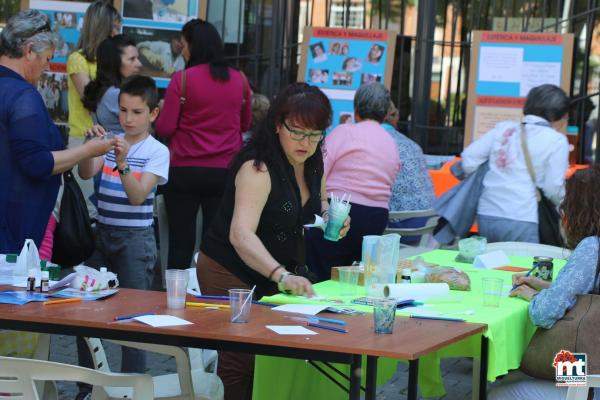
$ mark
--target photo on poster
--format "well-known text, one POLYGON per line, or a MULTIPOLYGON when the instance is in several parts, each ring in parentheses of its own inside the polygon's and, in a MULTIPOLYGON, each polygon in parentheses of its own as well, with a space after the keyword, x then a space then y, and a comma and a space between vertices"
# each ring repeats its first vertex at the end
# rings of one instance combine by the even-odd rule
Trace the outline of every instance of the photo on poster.
POLYGON ((364 73, 362 74, 361 75, 361 85, 373 83, 378 82, 376 83, 381 83, 382 79, 382 75, 376 74, 372 74, 364 73))
POLYGON ((331 42, 329 46, 328 54, 333 55, 344 55, 342 56, 348 55, 349 49, 349 44, 346 42, 331 42))
POLYGON ((361 70, 362 68, 362 63, 355 57, 348 57, 343 61, 342 65, 342 69, 345 71, 352 72, 356 72, 361 70))
POLYGON ((124 18, 131 18, 170 22, 177 22, 184 23, 191 19, 189 7, 191 3, 187 0, 122 0, 122 14, 124 18))
POLYGON ((50 61, 53 63, 66 64, 68 56, 71 52, 75 50, 78 41, 79 41, 81 26, 83 22, 84 12, 68 12, 62 11, 40 10, 40 11, 48 16, 53 31, 59 34, 63 41, 61 46, 55 49, 54 58, 50 61))
POLYGON ((334 86, 352 86, 353 74, 349 72, 345 72, 339 71, 333 73, 333 82, 332 82, 334 86))
POLYGON ((321 41, 310 45, 310 49, 314 64, 315 63, 319 63, 323 62, 327 60, 327 56, 325 52, 325 48, 323 42, 321 41))
POLYGON ((59 73, 43 73, 38 82, 37 88, 52 118, 55 123, 66 123, 68 119, 68 98, 67 75, 59 73))
POLYGON ((323 69, 311 69, 309 70, 310 82, 312 84, 324 84, 328 82, 329 76, 329 70, 323 69))
POLYGON ((381 60, 383 56, 385 51, 385 47, 383 45, 375 43, 371 47, 367 55, 367 62, 371 64, 378 64, 381 60))
POLYGON ((349 112, 340 112, 339 120, 338 123, 339 125, 344 124, 352 124, 353 122, 353 113, 349 112))
POLYGON ((135 27, 123 27, 123 33, 136 41, 142 67, 140 74, 156 77, 169 78, 175 72, 185 67, 185 61, 181 53, 182 49, 182 45, 180 41, 180 31, 176 30, 154 29, 135 27))

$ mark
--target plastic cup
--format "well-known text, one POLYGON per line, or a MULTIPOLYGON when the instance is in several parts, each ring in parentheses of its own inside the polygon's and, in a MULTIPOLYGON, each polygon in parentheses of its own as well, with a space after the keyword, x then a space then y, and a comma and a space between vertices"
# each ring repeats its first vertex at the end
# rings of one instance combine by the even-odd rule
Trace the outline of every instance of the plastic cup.
POLYGON ((501 278, 495 278, 485 277, 482 278, 483 300, 483 305, 490 307, 499 307, 502 293, 503 281, 501 278))
POLYGON ((394 325, 395 315, 397 307, 397 299, 386 298, 384 299, 379 299, 375 301, 373 306, 374 326, 374 332, 377 334, 392 334, 394 325))
POLYGON ((231 311, 231 316, 230 321, 234 323, 247 323, 249 319, 252 302, 252 297, 251 299, 252 291, 249 289, 229 289, 229 299, 231 311))
POLYGON ((362 250, 361 257, 362 265, 365 266, 371 262, 373 262, 374 252, 375 247, 380 236, 376 235, 365 235, 362 239, 362 250))
POLYGON ((356 295, 359 275, 359 267, 343 267, 338 269, 339 273, 340 295, 343 296, 352 296, 356 295))
POLYGON ((340 236, 339 234, 349 214, 350 208, 349 204, 346 206, 342 201, 332 203, 328 210, 329 217, 327 223, 324 234, 324 238, 330 241, 334 241, 335 242, 339 240, 340 236))
POLYGON ((167 298, 167 308, 180 309, 185 308, 185 304, 188 280, 189 280, 189 274, 187 270, 173 269, 166 270, 167 298))

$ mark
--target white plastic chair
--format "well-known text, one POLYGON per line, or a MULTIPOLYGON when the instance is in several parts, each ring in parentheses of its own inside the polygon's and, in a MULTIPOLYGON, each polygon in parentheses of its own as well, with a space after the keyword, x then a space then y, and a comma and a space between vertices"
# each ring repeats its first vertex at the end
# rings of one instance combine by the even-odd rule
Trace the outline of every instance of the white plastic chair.
POLYGON ((587 375, 587 385, 582 387, 569 387, 567 393, 566 400, 588 400, 588 392, 590 388, 600 388, 600 375, 587 375))
POLYGON ((416 246, 411 246, 401 243, 400 256, 400 260, 429 251, 437 246, 433 239, 433 232, 437 224, 439 217, 434 209, 429 209, 425 210, 405 211, 389 211, 389 221, 401 221, 413 218, 429 217, 422 227, 414 228, 396 228, 386 227, 384 234, 396 233, 402 236, 421 236, 420 243, 416 246))
POLYGON ((535 243, 519 242, 495 242, 493 243, 488 243, 486 247, 486 252, 501 250, 502 251, 509 256, 545 256, 557 259, 567 259, 571 256, 571 251, 565 248, 535 243))
MULTIPOLYGON (((37 400, 43 398, 39 395, 35 381, 76 381, 88 383, 94 385, 92 400, 100 399, 102 394, 98 388, 105 386, 126 387, 131 388, 129 398, 144 400, 153 398, 152 378, 145 374, 124 374, 103 372, 81 367, 40 360, 5 357, 0 357, 0 393, 11 393, 7 398, 14 399, 37 400)), ((5 397, 0 395, 1 399, 5 397)))
MULTIPOLYGON (((198 349, 189 349, 189 356, 182 347, 150 344, 135 342, 107 340, 111 343, 157 353, 169 355, 175 358, 177 369, 177 373, 158 376, 152 378, 154 387, 154 398, 166 400, 185 400, 189 399, 204 400, 222 400, 224 393, 223 383, 216 374, 216 352, 211 350, 214 354, 214 360, 203 357, 204 350, 198 349)), ((85 338, 91 353, 95 369, 106 372, 111 372, 101 340, 97 338, 85 338)), ((120 399, 130 396, 131 391, 125 388, 109 387, 105 386, 104 391, 107 395, 97 399, 120 399)))

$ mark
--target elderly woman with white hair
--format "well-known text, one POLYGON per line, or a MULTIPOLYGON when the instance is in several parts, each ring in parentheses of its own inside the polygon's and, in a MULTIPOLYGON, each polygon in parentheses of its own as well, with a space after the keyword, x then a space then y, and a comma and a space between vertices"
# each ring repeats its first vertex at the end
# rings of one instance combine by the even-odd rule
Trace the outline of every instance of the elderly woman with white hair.
POLYGON ((53 122, 36 87, 41 74, 48 69, 49 62, 61 40, 51 29, 48 17, 36 10, 25 10, 12 17, 0 35, 0 254, 17 253, 23 245, 25 239, 31 238, 39 247, 61 183, 60 174, 68 170, 85 158, 102 155, 112 148, 114 141, 95 139, 78 148, 65 150, 61 134, 53 122))
POLYGON ((332 266, 349 265, 353 262, 361 259, 362 239, 363 235, 381 235, 388 223, 391 188, 400 169, 400 161, 394 140, 381 125, 387 113, 390 102, 390 92, 380 83, 372 83, 361 86, 354 96, 355 124, 342 124, 337 127, 324 139, 324 173, 327 194, 342 198, 344 194, 350 195, 351 201, 350 215, 352 226, 347 235, 336 242, 325 240, 321 230, 308 230, 306 239, 307 251, 307 264, 311 271, 316 274, 319 281, 330 279, 332 266))
POLYGON ((555 205, 559 205, 564 195, 565 174, 568 168, 568 158, 569 148, 566 136, 558 131, 565 125, 570 105, 570 100, 560 87, 549 84, 545 84, 532 89, 527 96, 523 111, 524 116, 521 121, 507 121, 499 123, 496 127, 468 146, 462 153, 462 166, 467 175, 489 160, 489 171, 483 179, 483 190, 478 203, 477 218, 480 234, 486 237, 489 242, 512 241, 539 243, 538 213, 535 187, 540 188, 543 192, 555 205), (523 134, 525 139, 535 175, 535 184, 528 170, 521 140, 523 134))

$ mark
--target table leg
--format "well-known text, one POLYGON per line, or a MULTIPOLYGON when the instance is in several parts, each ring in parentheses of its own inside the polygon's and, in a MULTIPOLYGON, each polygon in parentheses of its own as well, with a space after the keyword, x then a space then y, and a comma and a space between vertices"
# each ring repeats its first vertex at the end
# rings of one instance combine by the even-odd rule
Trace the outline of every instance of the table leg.
POLYGON ((365 400, 376 400, 376 387, 377 367, 378 357, 374 356, 368 356, 367 359, 366 383, 365 400))
POLYGON ((408 385, 408 389, 407 400, 417 400, 418 390, 418 377, 419 359, 409 360, 409 368, 408 385))
POLYGON ((349 397, 350 400, 359 400, 360 398, 361 390, 360 386, 361 382, 361 368, 362 356, 358 355, 352 355, 352 361, 350 365, 350 374, 349 378, 350 382, 349 397))
POLYGON ((480 362, 479 377, 479 400, 487 400, 487 384, 488 362, 488 358, 489 342, 488 338, 482 335, 481 342, 480 362))

